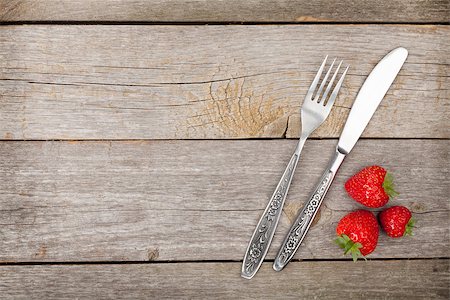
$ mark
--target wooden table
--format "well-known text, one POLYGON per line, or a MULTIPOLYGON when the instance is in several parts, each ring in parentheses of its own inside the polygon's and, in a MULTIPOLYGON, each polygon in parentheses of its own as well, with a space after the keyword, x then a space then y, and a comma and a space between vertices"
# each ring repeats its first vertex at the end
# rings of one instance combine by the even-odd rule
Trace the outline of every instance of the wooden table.
POLYGON ((429 1, 307 0, 256 1, 64 0, 60 1, 0 0, 0 191, 0 297, 30 299, 101 298, 225 298, 236 299, 363 298, 448 299, 450 282, 449 199, 449 24, 449 0, 429 1), (292 263, 282 273, 273 272, 271 263, 285 233, 329 160, 357 92, 374 65, 391 49, 400 46, 408 48, 410 56, 355 148, 342 167, 313 226, 292 263), (271 249, 259 273, 251 281, 240 278, 241 259, 251 234, 295 146, 300 127, 299 108, 318 65, 326 54, 344 59, 351 67, 330 118, 307 142, 271 249), (382 234, 376 251, 366 261, 350 262, 332 242, 337 221, 346 213, 361 207, 347 197, 343 182, 363 166, 380 163, 394 174, 400 196, 389 203, 409 206, 417 220, 415 236, 393 240, 382 234))

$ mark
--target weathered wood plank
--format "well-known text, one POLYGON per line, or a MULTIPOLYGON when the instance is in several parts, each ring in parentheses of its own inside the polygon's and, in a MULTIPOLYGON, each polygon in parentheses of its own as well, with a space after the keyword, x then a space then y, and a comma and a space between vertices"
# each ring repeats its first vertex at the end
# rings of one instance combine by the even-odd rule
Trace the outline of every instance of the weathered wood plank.
POLYGON ((358 263, 329 261, 319 262, 293 262, 282 272, 277 273, 272 270, 270 263, 265 263, 255 278, 249 281, 239 277, 240 263, 194 263, 172 264, 93 265, 16 266, 0 266, 0 291, 2 297, 18 299, 72 299, 76 298, 99 299, 123 298, 138 299, 190 299, 194 298, 235 299, 378 299, 449 299, 449 260, 441 260, 363 261, 358 263))
POLYGON ((319 25, 285 26, 53 26, 8 26, 0 28, 0 100, 1 106, 0 137, 4 139, 189 139, 273 137, 297 137, 299 133, 299 107, 314 75, 325 54, 344 59, 351 67, 335 107, 328 121, 314 133, 314 137, 335 137, 339 135, 357 91, 372 68, 388 51, 400 45, 410 49, 410 56, 391 89, 364 133, 364 137, 419 137, 450 138, 447 123, 449 112, 449 82, 448 71, 450 31, 448 26, 384 26, 380 25, 330 26, 319 25))
MULTIPOLYGON (((295 141, 288 140, 221 141, 74 142, 0 142, 0 209, 0 235, 0 262, 36 261, 41 262, 58 261, 237 260, 241 259, 253 229, 275 186, 295 146, 295 141)), ((402 204, 411 208, 419 222, 414 237, 393 240, 381 235, 379 246, 371 258, 449 257, 449 219, 448 140, 361 140, 344 163, 318 217, 296 258, 317 259, 343 259, 341 252, 333 242, 336 223, 346 212, 361 207, 347 197, 343 187, 344 180, 361 168, 370 164, 382 164, 395 175, 400 196, 390 204, 402 204)), ((283 216, 267 259, 273 258, 290 223, 323 171, 336 144, 336 140, 312 140, 307 143, 289 194, 283 216)))
POLYGON ((422 0, 416 1, 409 0, 393 1, 384 0, 380 1, 361 0, 357 1, 346 0, 332 1, 320 0, 316 1, 296 0, 284 0, 278 1, 262 0, 249 0, 245 1, 233 0, 205 0, 201 1, 191 0, 174 0, 170 1, 154 0, 128 0, 124 1, 110 0, 97 1, 89 0, 65 0, 59 1, 43 0, 39 1, 25 0, 0 0, 0 21, 139 21, 162 22, 313 22, 409 22, 420 23, 447 22, 450 11, 449 2, 445 0, 431 1, 422 0))

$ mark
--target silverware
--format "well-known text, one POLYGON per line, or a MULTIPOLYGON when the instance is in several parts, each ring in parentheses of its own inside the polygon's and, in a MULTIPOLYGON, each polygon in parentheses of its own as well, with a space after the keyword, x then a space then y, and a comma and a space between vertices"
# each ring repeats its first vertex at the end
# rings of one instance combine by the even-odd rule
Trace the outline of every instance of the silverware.
POLYGON ((275 259, 273 266, 274 270, 281 271, 292 258, 296 252, 304 238, 339 168, 347 154, 351 151, 367 125, 401 68, 407 57, 408 53, 406 49, 400 47, 392 51, 383 58, 375 67, 367 78, 360 90, 353 105, 341 135, 334 155, 318 184, 295 221, 285 239, 275 259))
POLYGON ((329 68, 316 92, 316 88, 318 84, 323 70, 327 61, 327 57, 325 57, 307 93, 301 110, 302 130, 301 136, 294 153, 291 158, 265 210, 258 223, 247 248, 243 261, 241 276, 250 280, 255 275, 262 263, 267 253, 280 217, 286 196, 304 144, 309 135, 322 124, 329 114, 343 81, 348 68, 344 71, 328 99, 327 98, 340 68, 342 61, 338 65, 323 94, 322 92, 335 62, 335 59, 329 68))

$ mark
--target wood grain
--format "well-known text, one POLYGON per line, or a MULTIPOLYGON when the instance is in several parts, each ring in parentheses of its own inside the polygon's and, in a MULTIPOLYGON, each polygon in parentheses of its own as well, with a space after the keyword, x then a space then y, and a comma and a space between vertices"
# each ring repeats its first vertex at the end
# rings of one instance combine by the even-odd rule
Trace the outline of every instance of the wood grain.
POLYGON ((354 99, 361 85, 376 63, 390 50, 401 45, 410 50, 410 56, 364 133, 365 137, 433 138, 450 138, 447 121, 449 116, 449 82, 448 71, 450 31, 448 26, 349 25, 343 26, 311 25, 291 26, 41 26, 8 26, 0 28, 0 99, 2 115, 0 122, 0 137, 7 140, 21 139, 205 139, 271 137, 298 137, 300 128, 299 109, 308 88, 325 54, 342 58, 351 67, 334 109, 326 123, 314 133, 314 137, 338 137, 354 99))
POLYGON ((379 22, 400 23, 405 22, 422 23, 447 22, 450 11, 449 2, 445 0, 431 1, 421 0, 417 1, 407 0, 393 1, 385 0, 379 1, 361 0, 357 1, 347 0, 330 1, 322 0, 313 1, 299 0, 284 0, 278 1, 262 0, 249 0, 245 1, 233 0, 174 0, 170 1, 154 0, 105 0, 101 1, 89 0, 64 0, 60 1, 44 0, 39 1, 25 0, 0 0, 0 21, 111 21, 120 22, 124 21, 167 22, 312 22, 379 22))
POLYGON ((346 298, 357 299, 449 299, 449 260, 403 260, 401 261, 373 261, 353 263, 345 262, 292 262, 285 271, 277 273, 272 270, 270 263, 265 263, 256 277, 249 281, 239 277, 240 263, 206 263, 115 265, 64 265, 42 266, 0 266, 0 291, 2 297, 18 299, 71 299, 75 298, 100 299, 124 298, 129 299, 257 299, 342 299, 346 298))
MULTIPOLYGON (((0 262, 102 261, 166 261, 241 260, 256 223, 276 185, 295 146, 295 141, 286 140, 221 141, 69 142, 0 142, 0 209, 0 232, 2 239, 0 246, 0 262)), ((347 196, 343 188, 344 181, 361 168, 370 164, 381 164, 394 174, 400 196, 389 204, 403 204, 413 211, 417 221, 416 236, 394 240, 382 235, 377 249, 369 258, 395 258, 448 257, 449 221, 448 140, 361 140, 344 163, 324 203, 319 217, 311 229, 296 257, 304 259, 342 259, 342 253, 333 242, 335 226, 340 218, 350 211, 361 207, 347 196)), ((307 142, 274 241, 267 258, 272 260, 288 227, 326 166, 336 144, 336 140, 312 140, 307 142)))

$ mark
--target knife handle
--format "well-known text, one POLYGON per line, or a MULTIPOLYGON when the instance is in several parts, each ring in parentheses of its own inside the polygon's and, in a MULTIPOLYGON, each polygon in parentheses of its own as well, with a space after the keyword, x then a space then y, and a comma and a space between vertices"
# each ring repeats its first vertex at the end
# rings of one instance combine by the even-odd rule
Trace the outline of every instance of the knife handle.
POLYGON ((262 263, 267 253, 280 217, 293 175, 299 159, 299 151, 296 151, 292 156, 274 192, 265 210, 258 223, 251 239, 248 245, 243 261, 241 273, 241 276, 247 279, 251 279, 255 275, 262 263))
POLYGON ((299 214, 290 229, 274 261, 273 268, 276 271, 281 271, 289 262, 293 257, 303 240, 314 219, 327 192, 332 183, 336 173, 344 159, 345 155, 336 150, 336 152, 328 167, 320 179, 319 183, 299 214))

